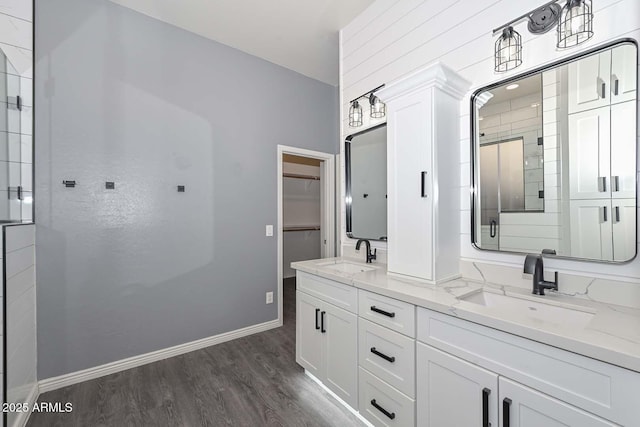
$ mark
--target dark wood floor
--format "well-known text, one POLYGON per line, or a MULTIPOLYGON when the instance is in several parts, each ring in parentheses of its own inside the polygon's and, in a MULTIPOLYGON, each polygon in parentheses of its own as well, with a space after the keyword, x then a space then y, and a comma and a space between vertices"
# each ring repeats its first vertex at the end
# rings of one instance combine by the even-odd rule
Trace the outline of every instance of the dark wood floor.
POLYGON ((303 369, 295 363, 295 280, 285 280, 284 293, 284 326, 279 328, 82 383, 40 395, 39 401, 73 403, 73 412, 64 414, 33 413, 28 423, 29 427, 50 426, 234 426, 359 426, 363 424, 304 374, 303 369))

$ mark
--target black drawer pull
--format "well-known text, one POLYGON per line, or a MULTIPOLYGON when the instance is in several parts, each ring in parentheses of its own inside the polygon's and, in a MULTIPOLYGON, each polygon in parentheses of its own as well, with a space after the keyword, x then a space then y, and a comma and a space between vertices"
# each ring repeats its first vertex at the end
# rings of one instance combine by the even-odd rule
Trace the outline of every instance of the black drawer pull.
POLYGON ((490 427, 489 416, 489 396, 491 391, 488 388, 484 388, 482 392, 482 427, 490 427))
POLYGON ((375 399, 372 399, 370 403, 371 403, 372 406, 381 412, 390 419, 394 420, 396 415, 395 413, 391 413, 384 409, 384 408, 377 404, 375 399))
POLYGON ((321 309, 317 308, 315 310, 315 329, 318 330, 320 329, 320 327, 318 319, 318 315, 321 309))
POLYGON ((372 347, 370 350, 372 353, 392 363, 395 362, 395 357, 393 356, 388 356, 378 351, 377 351, 375 347, 372 347))
POLYGON ((395 317, 395 313, 393 312, 388 312, 378 308, 374 306, 371 306, 370 309, 375 312, 391 318, 395 317))
POLYGON ((505 398, 503 401, 503 427, 510 427, 510 406, 512 402, 510 398, 505 398))
POLYGON ((326 333, 325 324, 325 316, 326 312, 324 311, 322 311, 321 314, 321 333, 326 333))

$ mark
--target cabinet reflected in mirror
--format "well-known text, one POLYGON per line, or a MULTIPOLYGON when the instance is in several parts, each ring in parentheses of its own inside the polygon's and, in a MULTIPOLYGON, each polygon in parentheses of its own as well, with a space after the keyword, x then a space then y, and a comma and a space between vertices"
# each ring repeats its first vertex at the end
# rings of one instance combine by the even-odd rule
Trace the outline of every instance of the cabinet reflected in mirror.
POLYGON ((637 208, 637 78, 638 62, 636 44, 629 42, 621 42, 553 66, 479 90, 472 97, 473 204, 472 241, 479 249, 532 253, 551 248, 559 256, 613 262, 629 261, 635 257, 637 246, 636 220, 637 208))
POLYGON ((346 199, 346 231, 348 236, 352 238, 365 238, 371 240, 387 240, 387 230, 387 152, 386 123, 349 136, 345 140, 346 199))

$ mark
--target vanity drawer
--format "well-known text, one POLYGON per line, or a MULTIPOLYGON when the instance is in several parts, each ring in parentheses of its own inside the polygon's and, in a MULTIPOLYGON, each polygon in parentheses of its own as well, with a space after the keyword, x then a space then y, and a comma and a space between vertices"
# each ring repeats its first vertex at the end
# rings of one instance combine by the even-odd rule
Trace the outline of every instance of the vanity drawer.
POLYGON ((415 400, 411 399, 373 375, 363 368, 359 368, 359 408, 360 414, 375 426, 402 426, 411 427, 415 426, 415 400))
POLYGON ((418 308, 418 340, 563 401, 604 418, 626 426, 636 425, 640 419, 640 406, 637 401, 640 394, 640 373, 635 372, 514 335, 423 308, 418 308))
POLYGON ((359 315, 362 317, 408 336, 415 338, 415 306, 398 300, 363 290, 359 290, 359 315))
POLYGON ((410 397, 415 399, 415 340, 359 317, 358 323, 359 331, 359 365, 377 376, 410 397))
POLYGON ((296 275, 296 285, 297 289, 355 314, 358 314, 357 293, 357 288, 341 283, 307 273, 298 271, 296 275))

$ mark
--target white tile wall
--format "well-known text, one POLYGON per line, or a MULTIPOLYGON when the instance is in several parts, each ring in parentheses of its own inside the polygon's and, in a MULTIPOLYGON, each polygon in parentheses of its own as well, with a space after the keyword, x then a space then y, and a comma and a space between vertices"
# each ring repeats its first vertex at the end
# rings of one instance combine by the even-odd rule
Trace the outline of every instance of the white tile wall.
MULTIPOLYGON (((471 1, 443 0, 419 1, 377 0, 340 32, 341 101, 342 137, 354 131, 347 126, 348 102, 355 97, 383 83, 388 83, 436 61, 442 61, 474 84, 462 103, 460 109, 461 149, 461 174, 470 174, 469 158, 470 96, 476 89, 622 37, 640 38, 640 3, 636 0, 600 0, 594 3, 594 37, 586 43, 576 48, 560 51, 555 48, 555 31, 535 36, 528 33, 525 22, 515 26, 522 35, 524 45, 522 66, 508 73, 498 74, 493 71, 493 52, 495 40, 491 30, 528 11, 540 6, 540 0, 483 0, 471 1)), ((632 283, 640 288, 640 258, 622 265, 606 265, 579 261, 553 260, 547 261, 547 267, 564 272, 632 283)), ((523 260, 521 255, 484 252, 472 247, 468 227, 461 235, 461 257, 475 262, 521 267, 523 260)), ((460 190, 462 206, 461 223, 469 220, 469 186, 464 184, 460 190)), ((547 137, 557 134, 557 126, 550 125, 547 137)), ((609 291, 616 294, 617 288, 613 285, 609 291)), ((343 229, 342 240, 346 241, 343 229)), ((344 217, 344 206, 340 216, 344 217)))

